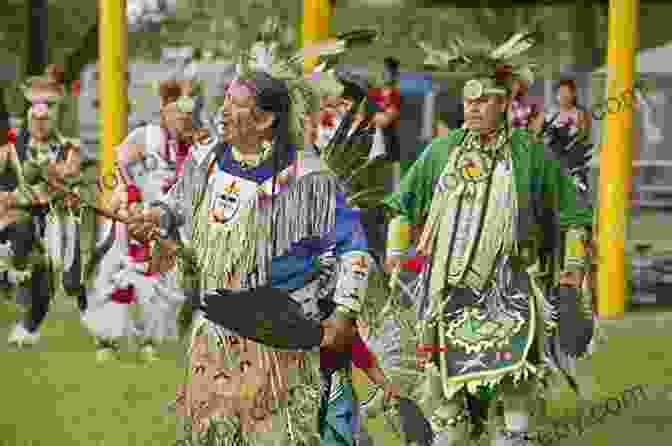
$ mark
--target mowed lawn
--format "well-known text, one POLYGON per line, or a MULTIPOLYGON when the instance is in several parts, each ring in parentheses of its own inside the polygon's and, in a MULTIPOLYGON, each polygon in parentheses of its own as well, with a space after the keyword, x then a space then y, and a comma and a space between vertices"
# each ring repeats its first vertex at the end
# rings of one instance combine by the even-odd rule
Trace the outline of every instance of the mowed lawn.
MULTIPOLYGON (((167 408, 167 404, 173 397, 177 383, 184 379, 183 358, 177 345, 163 351, 163 360, 150 365, 140 365, 132 352, 125 354, 120 363, 101 365, 95 363, 92 341, 81 328, 74 312, 61 303, 45 324, 43 343, 29 351, 9 351, 4 344, 0 349, 0 359, 2 366, 2 416, 0 420, 0 445, 23 446, 136 446, 168 446, 175 443, 177 429, 176 421, 167 408)), ((648 402, 619 416, 607 419, 605 424, 594 428, 582 437, 564 440, 557 444, 603 446, 633 445, 642 442, 651 446, 668 444, 672 427, 672 405, 666 387, 672 392, 672 353, 669 348, 669 332, 672 325, 672 313, 637 315, 608 328, 609 343, 596 354, 591 364, 582 364, 582 381, 589 384, 591 398, 597 400, 618 394, 627 387, 639 384, 651 385, 648 402)), ((578 401, 567 389, 561 389, 560 398, 552 402, 551 414, 555 417, 571 414, 578 401)), ((378 445, 400 445, 399 440, 387 430, 382 420, 374 420, 370 425, 378 445)), ((15 313, 10 306, 3 304, 0 308, 3 342, 15 313)))
MULTIPOLYGON (((93 341, 80 325, 73 302, 57 301, 44 326, 42 343, 30 351, 9 351, 4 341, 17 313, 13 306, 0 301, 0 360, 1 374, 0 446, 169 446, 174 444, 178 427, 167 406, 174 396, 177 384, 184 379, 183 350, 179 345, 168 346, 162 353, 163 360, 147 365, 139 364, 133 351, 124 355, 121 362, 102 365, 96 365, 93 341)), ((582 437, 559 441, 559 445, 597 446, 670 445, 672 426, 672 351, 669 347, 672 324, 672 313, 654 313, 648 314, 629 314, 626 320, 608 326, 609 343, 596 354, 591 363, 582 365, 582 381, 591 382, 591 398, 598 399, 619 394, 625 388, 639 384, 651 384, 650 401, 617 417, 608 418, 604 425, 596 427, 582 437)), ((569 389, 562 389, 557 400, 552 401, 551 414, 557 417, 572 413, 578 402, 569 389)), ((377 446, 397 446, 401 443, 392 433, 387 432, 384 422, 379 419, 370 423, 377 446)), ((633 228, 639 239, 650 239, 653 225, 660 233, 663 229, 648 220, 649 228, 633 228)))
POLYGON ((183 374, 178 362, 178 346, 173 346, 162 353, 165 360, 148 365, 140 364, 133 353, 124 354, 120 363, 101 365, 96 364, 93 340, 81 327, 74 310, 64 309, 67 305, 61 302, 45 323, 42 340, 39 345, 28 351, 9 351, 4 341, 16 310, 3 304, 0 310, 1 331, 0 362, 2 366, 2 407, 0 421, 0 445, 5 446, 169 446, 176 441, 176 422, 166 408, 183 374))

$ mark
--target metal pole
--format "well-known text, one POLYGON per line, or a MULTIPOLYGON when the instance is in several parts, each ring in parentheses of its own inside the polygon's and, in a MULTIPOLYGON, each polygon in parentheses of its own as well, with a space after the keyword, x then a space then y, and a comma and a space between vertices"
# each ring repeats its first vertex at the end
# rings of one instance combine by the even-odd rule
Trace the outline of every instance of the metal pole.
MULTIPOLYGON (((630 187, 632 179, 633 114, 632 104, 626 104, 616 113, 609 113, 607 119, 607 139, 600 155, 598 235, 598 312, 601 318, 620 318, 624 315, 626 290, 625 249, 626 226, 629 219, 630 187)), ((639 0, 609 0, 609 31, 607 97, 620 98, 625 91, 632 91, 634 84, 635 55, 639 34, 639 0)))
MULTIPOLYGON (((332 11, 332 4, 331 0, 303 0, 303 8, 302 37, 304 46, 324 40, 328 38, 330 34, 330 22, 332 11)), ((314 57, 304 59, 304 72, 309 73, 317 66, 318 59, 314 57)))
MULTIPOLYGON (((116 155, 114 150, 117 145, 121 143, 127 132, 128 121, 127 72, 128 74, 126 0, 100 0, 99 17, 99 47, 100 51, 98 92, 99 96, 102 125, 101 175, 106 179, 115 174, 116 155)), ((102 203, 106 202, 109 197, 111 190, 105 189, 101 195, 102 203)), ((104 189, 110 185, 111 181, 102 181, 104 189)))

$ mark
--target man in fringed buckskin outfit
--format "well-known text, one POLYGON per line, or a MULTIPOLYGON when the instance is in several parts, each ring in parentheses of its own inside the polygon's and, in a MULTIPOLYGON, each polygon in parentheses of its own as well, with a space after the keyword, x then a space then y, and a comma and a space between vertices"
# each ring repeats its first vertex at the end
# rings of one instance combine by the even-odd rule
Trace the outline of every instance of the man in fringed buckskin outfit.
MULTIPOLYGON (((258 70, 243 74, 229 86, 221 112, 221 140, 195 150, 186 161, 182 176, 163 201, 157 203, 144 214, 170 234, 180 231, 182 240, 190 240, 198 270, 198 276, 184 284, 186 293, 196 300, 190 304, 198 309, 203 294, 218 289, 235 290, 253 288, 265 283, 291 291, 309 317, 322 319, 325 332, 323 347, 333 349, 336 368, 341 368, 340 354, 349 351, 367 282, 369 259, 356 211, 346 208, 334 178, 319 173, 297 177, 296 146, 304 141, 290 119, 294 104, 286 83, 258 70), (268 213, 272 205, 276 207, 275 219, 268 213), (267 234, 272 228, 276 232, 272 242, 267 234)), ((197 314, 191 344, 189 381, 177 403, 179 411, 188 417, 195 431, 214 429, 225 442, 241 437, 245 445, 319 445, 318 416, 320 401, 318 357, 312 353, 280 351, 237 336, 197 314)), ((351 437, 352 433, 347 424, 334 426, 339 436, 351 437)), ((144 232, 141 226, 130 230, 132 235, 144 232)), ((232 301, 230 311, 235 311, 236 302, 232 301)))
POLYGON ((479 416, 473 409, 482 395, 495 393, 503 405, 503 419, 490 438, 493 445, 529 445, 530 417, 548 370, 556 367, 558 357, 584 355, 594 329, 588 303, 579 295, 586 263, 587 234, 592 222, 592 211, 578 194, 572 180, 551 152, 525 129, 509 129, 506 117, 512 79, 530 67, 514 64, 511 59, 532 46, 532 35, 522 32, 491 52, 470 55, 454 54, 450 71, 462 71, 470 77, 463 90, 465 113, 465 127, 433 140, 402 181, 400 190, 385 201, 395 216, 390 226, 388 268, 396 268, 409 243, 412 224, 423 226, 416 250, 425 258, 417 304, 420 316, 418 356, 425 365, 426 383, 423 404, 437 434, 436 445, 469 445, 470 424, 479 416))

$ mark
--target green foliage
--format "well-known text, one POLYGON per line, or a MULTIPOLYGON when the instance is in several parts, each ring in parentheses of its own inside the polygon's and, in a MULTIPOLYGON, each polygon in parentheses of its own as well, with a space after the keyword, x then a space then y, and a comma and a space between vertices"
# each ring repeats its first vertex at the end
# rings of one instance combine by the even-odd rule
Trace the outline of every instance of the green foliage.
MULTIPOLYGON (((96 2, 90 2, 83 0, 75 1, 70 0, 57 2, 50 1, 48 7, 48 23, 49 63, 55 63, 66 64, 68 56, 80 47, 84 36, 97 21, 97 9, 96 2)), ((11 113, 21 115, 23 108, 23 95, 18 91, 18 87, 21 82, 27 58, 27 22, 29 14, 28 7, 29 2, 14 2, 10 5, 0 5, 4 13, 0 17, 0 39, 2 43, 1 56, 4 52, 8 57, 2 60, 11 62, 14 58, 18 64, 19 77, 16 81, 2 86, 8 87, 7 96, 7 106, 11 113)))

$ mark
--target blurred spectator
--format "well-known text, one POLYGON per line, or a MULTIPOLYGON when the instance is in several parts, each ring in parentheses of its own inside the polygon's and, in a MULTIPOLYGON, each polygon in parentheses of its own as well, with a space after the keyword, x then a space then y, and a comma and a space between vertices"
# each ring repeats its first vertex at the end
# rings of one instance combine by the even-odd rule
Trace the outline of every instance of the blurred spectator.
POLYGON ((385 65, 385 78, 384 86, 379 89, 372 89, 369 95, 375 100, 376 104, 381 111, 377 113, 373 116, 373 123, 375 127, 382 129, 389 158, 395 162, 399 162, 401 157, 398 133, 398 127, 400 115, 401 103, 401 99, 399 87, 399 63, 396 59, 387 57, 384 61, 385 65))
POLYGON ((581 133, 581 139, 589 138, 592 125, 592 118, 590 112, 577 103, 577 90, 576 83, 574 79, 567 78, 560 81, 556 86, 556 91, 557 109, 552 110, 547 122, 554 127, 568 127, 572 133, 577 134, 581 133))
POLYGON ((200 76, 202 52, 199 48, 195 48, 191 54, 184 58, 179 59, 174 69, 167 78, 177 81, 181 85, 183 95, 190 97, 194 100, 195 104, 194 110, 192 114, 192 124, 193 128, 201 128, 207 126, 209 118, 206 108, 206 101, 204 95, 203 87, 200 76))
POLYGON ((526 128, 537 133, 542 129, 544 121, 543 106, 541 100, 528 95, 531 79, 514 78, 512 82, 512 87, 511 102, 509 111, 509 115, 511 126, 515 128, 526 128))
MULTIPOLYGON (((398 189, 401 178, 400 159, 401 161, 401 145, 399 137, 399 126, 401 110, 401 98, 399 86, 399 61, 393 58, 389 57, 384 59, 385 69, 385 76, 383 88, 377 89, 373 89, 369 92, 369 96, 374 99, 379 111, 374 114, 372 120, 373 126, 381 130, 385 148, 388 159, 393 162, 393 175, 390 176, 386 185, 387 192, 392 192, 398 189)), ((373 150, 376 151, 375 144, 373 150)))
MULTIPOLYGON (((635 158, 645 161, 660 160, 669 160, 669 151, 666 146, 663 130, 665 126, 665 119, 664 114, 666 103, 665 93, 661 90, 651 91, 644 94, 640 89, 636 89, 635 110, 640 113, 640 119, 635 121, 641 126, 641 133, 643 137, 635 148, 635 158)), ((661 166, 648 166, 636 169, 642 185, 653 185, 658 184, 663 185, 670 184, 665 174, 669 170, 661 166)))

